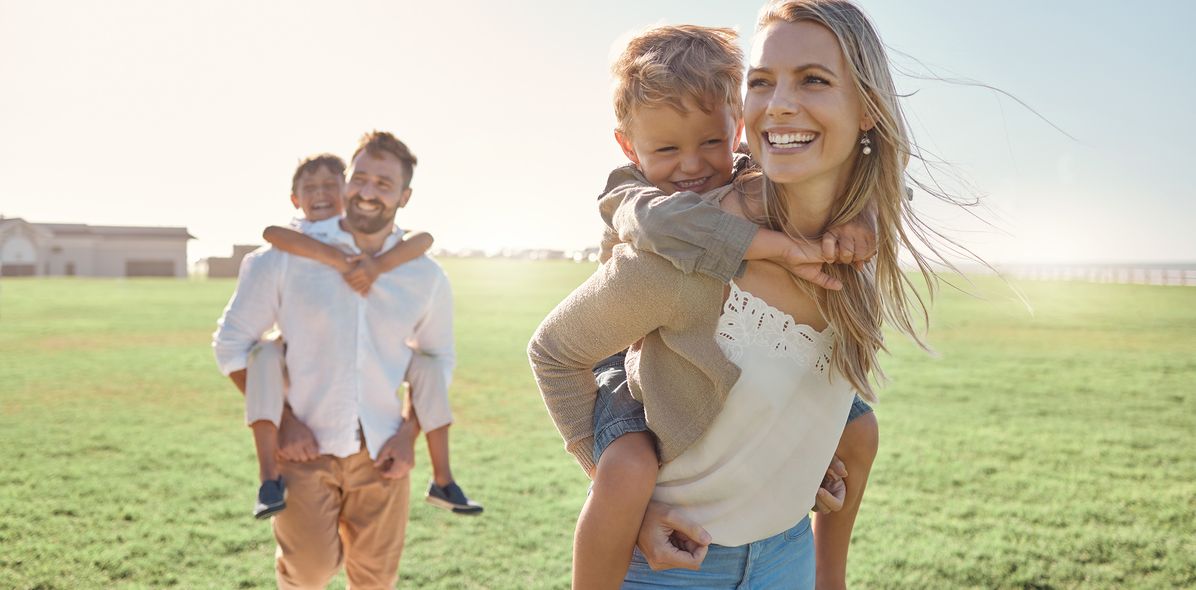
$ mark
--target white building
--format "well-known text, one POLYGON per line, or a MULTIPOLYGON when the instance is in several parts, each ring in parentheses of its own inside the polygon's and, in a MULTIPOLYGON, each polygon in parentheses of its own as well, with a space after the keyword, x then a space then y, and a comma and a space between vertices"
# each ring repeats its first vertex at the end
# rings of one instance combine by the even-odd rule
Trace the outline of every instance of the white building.
POLYGON ((160 276, 186 277, 187 273, 186 243, 193 238, 183 227, 145 227, 93 226, 82 224, 31 223, 19 218, 4 218, 0 215, 0 276, 71 276, 116 277, 160 276))

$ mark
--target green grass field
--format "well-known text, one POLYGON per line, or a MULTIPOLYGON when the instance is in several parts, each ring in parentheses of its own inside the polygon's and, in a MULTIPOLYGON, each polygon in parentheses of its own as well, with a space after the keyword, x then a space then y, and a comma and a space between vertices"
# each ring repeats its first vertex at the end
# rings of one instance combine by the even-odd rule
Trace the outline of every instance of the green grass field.
MULTIPOLYGON (((851 585, 862 588, 1151 588, 1196 587, 1196 289, 1059 283, 1020 283, 1034 313, 1014 301, 995 279, 977 284, 983 300, 947 291, 935 309, 931 341, 940 355, 933 359, 897 338, 884 364, 892 380, 880 403, 881 448, 856 531, 849 569, 851 585)), ((234 285, 232 281, 79 280, 3 280, 0 291, 0 588, 273 588, 273 542, 269 526, 248 516, 256 485, 256 466, 239 396, 215 367, 208 340, 234 285)), ((451 260, 444 263, 455 285, 459 363, 452 392, 457 421, 453 431, 454 470, 468 491, 488 507, 484 517, 463 519, 413 501, 400 585, 410 588, 567 588, 572 525, 586 492, 586 481, 559 441, 533 384, 524 353, 527 338, 543 315, 590 271, 586 264, 451 260)), ((413 490, 418 500, 429 474, 421 442, 413 490)))

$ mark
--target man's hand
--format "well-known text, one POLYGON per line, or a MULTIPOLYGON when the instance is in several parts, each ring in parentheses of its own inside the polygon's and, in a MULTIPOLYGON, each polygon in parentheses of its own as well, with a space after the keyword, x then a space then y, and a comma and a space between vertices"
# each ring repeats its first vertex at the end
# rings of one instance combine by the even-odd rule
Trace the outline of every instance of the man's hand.
POLYGON ((369 289, 379 276, 378 266, 373 257, 363 253, 345 259, 352 265, 352 269, 342 275, 353 290, 364 296, 368 293, 369 289))
POLYGON ((708 547, 711 541, 710 535, 699 525, 690 519, 680 511, 669 505, 654 501, 649 503, 639 533, 637 544, 653 571, 677 568, 693 570, 698 570, 708 551, 708 547))
POLYGON ((379 470, 382 477, 388 479, 399 479, 407 476, 414 466, 414 443, 419 431, 412 427, 409 421, 404 421, 398 432, 385 442, 375 461, 375 467, 379 470))
POLYGON ((294 462, 304 462, 316 459, 319 455, 319 446, 312 432, 304 423, 294 416, 289 407, 284 407, 278 435, 279 457, 284 460, 294 462))
POLYGON ((877 254, 875 214, 867 210, 844 224, 829 228, 822 238, 822 255, 829 261, 833 263, 851 264, 860 270, 863 265, 877 254))
POLYGON ((823 481, 817 492, 814 510, 819 513, 825 513, 836 512, 842 508, 846 490, 845 479, 848 474, 842 461, 836 455, 829 466, 823 481))

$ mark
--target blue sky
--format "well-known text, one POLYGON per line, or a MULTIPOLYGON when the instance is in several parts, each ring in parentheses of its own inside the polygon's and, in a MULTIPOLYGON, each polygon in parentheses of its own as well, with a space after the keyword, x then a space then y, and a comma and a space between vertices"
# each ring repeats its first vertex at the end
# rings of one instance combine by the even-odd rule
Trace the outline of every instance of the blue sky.
MULTIPOLYGON (((611 137, 608 64, 620 38, 651 24, 678 23, 735 26, 749 43, 757 4, 714 2, 459 2, 451 7, 408 2, 321 2, 129 1, 102 4, 0 0, 0 213, 36 221, 186 226, 200 239, 191 245, 191 258, 226 253, 231 243, 257 243, 262 226, 289 220, 288 179, 298 158, 322 150, 348 155, 363 130, 392 129, 420 156, 412 204, 399 215, 402 225, 430 229, 442 247, 584 247, 596 243, 599 229, 593 202, 608 170, 623 160, 611 137)), ((976 86, 899 77, 917 141, 954 164, 984 196, 989 227, 926 201, 923 213, 996 262, 1196 261, 1196 198, 1187 174, 1193 152, 1196 47, 1186 29, 1196 18, 1196 8, 1185 2, 1124 3, 1064 1, 952 2, 948 1, 862 1, 888 45, 930 66, 939 76, 974 79, 1013 94, 1076 139, 1071 139, 1013 100, 976 86)), ((896 66, 919 70, 918 62, 894 53, 896 66)))

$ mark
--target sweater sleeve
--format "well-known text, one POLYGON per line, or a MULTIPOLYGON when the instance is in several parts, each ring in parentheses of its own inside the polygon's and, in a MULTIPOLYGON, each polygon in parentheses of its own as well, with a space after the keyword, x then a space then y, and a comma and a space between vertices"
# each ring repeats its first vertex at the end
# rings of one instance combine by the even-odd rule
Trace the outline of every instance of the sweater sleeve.
POLYGON ((621 241, 663 257, 684 273, 700 273, 727 283, 736 274, 758 227, 749 221, 723 211, 716 205, 694 192, 679 192, 670 195, 653 186, 633 167, 623 167, 611 172, 605 191, 599 200, 599 209, 604 221, 621 241))
POLYGON ((625 245, 615 248, 613 257, 556 307, 539 326, 529 343, 528 352, 531 367, 549 413, 570 452, 589 474, 594 470, 593 447, 594 440, 593 421, 597 386, 591 369, 599 361, 627 347, 652 331, 669 324, 675 315, 685 282, 669 262, 654 254, 636 251, 625 245))

